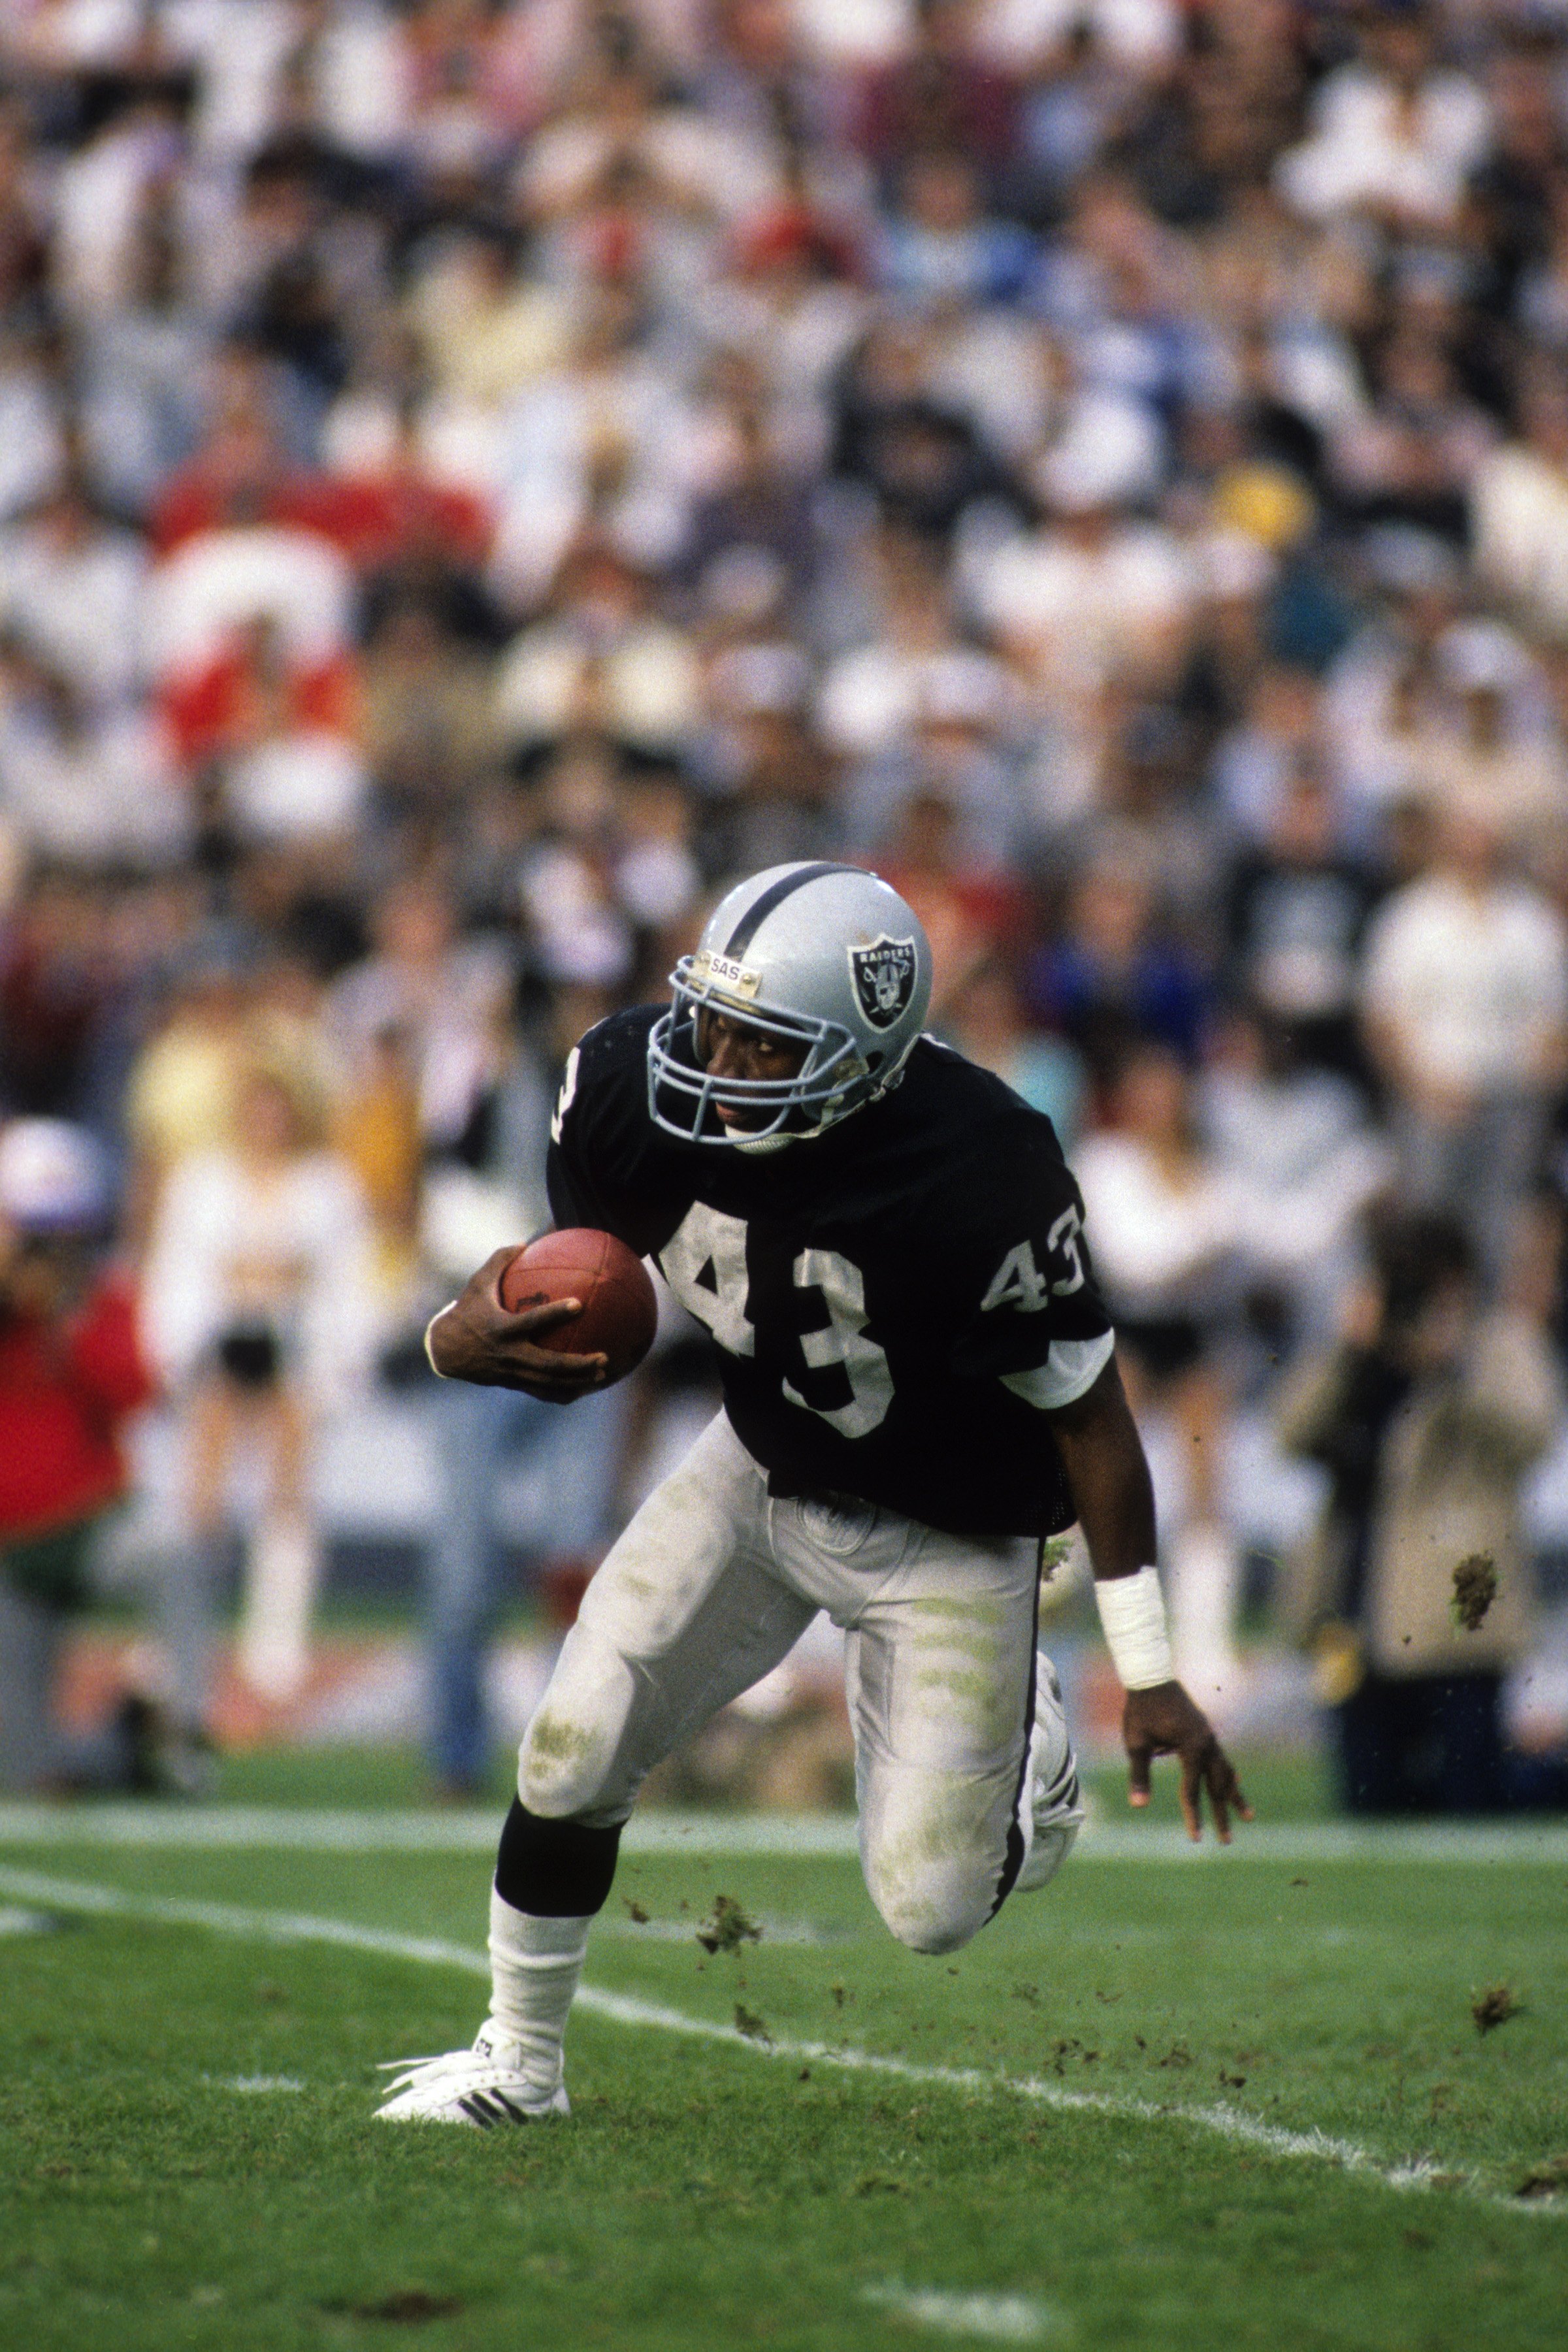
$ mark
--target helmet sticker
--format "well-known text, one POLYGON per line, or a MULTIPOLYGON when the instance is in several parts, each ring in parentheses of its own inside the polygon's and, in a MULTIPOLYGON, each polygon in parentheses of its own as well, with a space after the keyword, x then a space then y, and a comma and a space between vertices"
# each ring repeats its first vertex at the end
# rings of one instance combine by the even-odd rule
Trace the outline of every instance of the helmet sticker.
POLYGON ((911 1003, 917 971, 917 948, 914 939, 894 940, 883 934, 868 946, 848 948, 847 954, 859 1007, 866 1019, 879 1031, 893 1026, 911 1003))
POLYGON ((700 949, 693 960, 693 977, 699 981, 717 985, 733 995, 749 1000, 757 996, 763 984, 761 972, 713 950, 700 949))

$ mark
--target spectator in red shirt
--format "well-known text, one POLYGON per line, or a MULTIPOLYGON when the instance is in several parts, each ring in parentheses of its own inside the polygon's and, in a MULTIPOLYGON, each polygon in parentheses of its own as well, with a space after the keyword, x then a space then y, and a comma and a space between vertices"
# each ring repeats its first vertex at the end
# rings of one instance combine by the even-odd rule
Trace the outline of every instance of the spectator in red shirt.
POLYGON ((339 646, 313 660, 293 661, 275 618, 263 614, 226 639, 202 667, 174 674, 163 688, 163 711, 179 761, 188 768, 247 746, 280 718, 289 728, 325 731, 352 739, 358 729, 358 677, 353 656, 339 646))
POLYGON ((910 45, 906 53, 872 74, 863 92, 857 141, 879 172, 888 173, 915 154, 942 151, 970 154, 985 172, 997 173, 1011 155, 1016 133, 1016 92, 1009 78, 982 54, 974 38, 976 19, 973 0, 918 0, 910 45))
POLYGON ((152 1395, 152 1380, 140 1347, 132 1292, 121 1274, 96 1267, 90 1243, 104 1223, 109 1200, 102 1160, 86 1132, 58 1119, 17 1118, 0 1133, 0 1784, 60 1791, 159 1787, 156 1713, 145 1700, 128 1696, 110 1723, 96 1734, 72 1738, 55 1712, 61 1656, 71 1614, 88 1597, 87 1556, 93 1531, 124 1492, 128 1473, 120 1443, 121 1427, 152 1395))
POLYGON ((896 829, 878 856, 877 869, 914 907, 931 940, 933 967, 932 1014, 940 1014, 986 962, 1014 947, 1026 912, 1023 892, 1006 871, 966 857, 956 811, 939 792, 916 790, 906 803, 896 829))

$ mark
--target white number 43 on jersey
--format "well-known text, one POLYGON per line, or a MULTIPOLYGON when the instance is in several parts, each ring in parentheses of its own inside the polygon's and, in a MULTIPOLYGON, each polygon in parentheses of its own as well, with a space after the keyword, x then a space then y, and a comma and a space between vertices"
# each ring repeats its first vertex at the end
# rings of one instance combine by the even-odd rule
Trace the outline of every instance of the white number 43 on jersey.
POLYGON ((1042 1311, 1052 1296, 1068 1297, 1082 1287, 1086 1276, 1078 1243, 1082 1225, 1079 1209, 1069 1206, 1053 1223, 1047 1237, 1047 1264, 1058 1257, 1067 1269, 1067 1278, 1052 1281, 1039 1271, 1030 1241, 1026 1240, 1009 1251, 994 1276, 982 1303, 982 1313, 1010 1305, 1025 1314, 1042 1311))

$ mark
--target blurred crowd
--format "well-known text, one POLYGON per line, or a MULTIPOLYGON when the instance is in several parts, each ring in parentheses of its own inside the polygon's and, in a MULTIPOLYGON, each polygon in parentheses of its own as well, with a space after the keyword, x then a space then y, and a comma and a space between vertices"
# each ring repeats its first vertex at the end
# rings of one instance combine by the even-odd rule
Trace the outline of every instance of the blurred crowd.
MULTIPOLYGON (((237 1451, 265 1458, 239 1645, 253 1686, 286 1695, 303 1674, 319 1538, 309 1500, 313 1433, 371 1381, 410 1373, 423 1318, 491 1245, 543 1223, 542 1136, 565 1051, 605 1009, 653 995, 728 878, 798 856, 869 861, 917 907, 934 944, 939 1028, 1053 1116, 1075 1162, 1139 1405, 1182 1433, 1171 1555, 1188 1660, 1224 1679, 1237 1592, 1222 1476, 1229 1416, 1338 1349, 1373 1350, 1415 1215, 1456 1379, 1471 1334, 1505 1326, 1535 1417, 1507 1456, 1514 1482, 1555 1426, 1568 1104, 1568 6, 1542 0, 5 0, 0 8, 0 1115, 58 1123, 95 1158, 103 1223, 137 1279, 146 1370, 182 1420, 191 1591, 224 1528, 237 1451)), ((169 1637, 184 1718, 200 1727, 212 1612, 187 1594, 169 1637)), ((1356 1573, 1318 1617, 1363 1621, 1359 1672, 1375 1677, 1365 1496, 1356 1573)), ((1424 1670, 1500 1672, 1526 1633, 1509 1618, 1424 1670)), ((447 1776, 470 1775, 478 1702, 460 1670, 447 1776)), ((1369 1407, 1374 1454, 1408 1396, 1369 1407)))

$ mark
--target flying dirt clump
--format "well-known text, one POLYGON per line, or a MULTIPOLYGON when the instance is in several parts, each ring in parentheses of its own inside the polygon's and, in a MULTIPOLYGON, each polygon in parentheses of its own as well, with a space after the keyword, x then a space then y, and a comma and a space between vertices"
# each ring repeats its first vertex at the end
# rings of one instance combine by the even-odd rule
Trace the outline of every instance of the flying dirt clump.
POLYGON ((1508 2021, 1521 2011, 1522 2006, 1509 1985, 1499 1984, 1485 1989, 1473 1999, 1470 2012, 1479 2033, 1483 2035, 1508 2021))
POLYGON ((1528 2199, 1568 2194, 1568 2155, 1559 2155, 1531 2167, 1512 2192, 1517 2198, 1528 2199))
POLYGON ((746 1942, 761 1942, 763 1928, 752 1919, 739 1902, 721 1893, 715 1899, 711 1917, 696 1930, 696 1937, 701 1947, 710 1954, 735 1952, 746 1942))
POLYGON ((1489 1554, 1475 1553, 1461 1560, 1452 1572, 1453 1593, 1450 1606, 1456 1623, 1468 1632, 1477 1632, 1484 1622, 1498 1591, 1499 1579, 1494 1560, 1489 1554))

